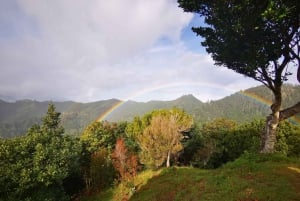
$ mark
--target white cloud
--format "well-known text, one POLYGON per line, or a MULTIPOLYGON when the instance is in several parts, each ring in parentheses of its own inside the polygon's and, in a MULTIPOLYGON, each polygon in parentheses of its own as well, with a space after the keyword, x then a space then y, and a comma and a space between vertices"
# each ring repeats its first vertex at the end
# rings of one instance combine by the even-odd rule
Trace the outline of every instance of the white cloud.
POLYGON ((94 101, 102 99, 117 98, 126 99, 132 97, 140 100, 155 99, 166 99, 175 98, 185 93, 193 93, 203 101, 222 97, 236 90, 251 86, 254 82, 227 69, 213 66, 213 61, 207 54, 194 52, 188 49, 181 37, 182 30, 187 27, 193 16, 182 11, 174 0, 111 0, 107 1, 103 0, 38 0, 13 0, 8 3, 0 2, 0 23, 5 25, 6 33, 0 35, 0 63, 1 67, 0 82, 0 97, 13 97, 17 99, 26 98, 42 100, 54 99, 59 100, 94 101))
POLYGON ((167 0, 155 0, 151 1, 137 0, 115 0, 105 1, 93 0, 87 1, 83 0, 79 0, 75 2, 70 0, 54 0, 48 1, 22 0, 21 5, 25 12, 33 18, 37 24, 41 35, 42 40, 47 42, 53 48, 59 48, 60 54, 74 57, 71 59, 84 57, 92 64, 97 64, 107 60, 114 61, 119 61, 126 56, 131 56, 142 50, 151 46, 162 37, 166 37, 175 40, 179 40, 181 31, 190 20, 192 16, 181 11, 174 2, 167 0), (66 53, 68 51, 70 55, 66 53))
POLYGON ((2 85, 0 93, 6 96, 17 96, 21 98, 50 98, 86 100, 94 100, 93 94, 98 92, 104 94, 118 87, 124 88, 124 84, 128 82, 134 82, 134 77, 139 76, 135 71, 143 72, 144 66, 132 66, 128 60, 135 60, 155 44, 163 37, 174 42, 179 42, 181 30, 191 21, 192 15, 184 13, 179 9, 174 1, 164 0, 145 1, 141 0, 114 0, 106 1, 92 0, 88 1, 82 0, 75 1, 67 0, 43 0, 39 1, 31 0, 19 0, 10 4, 5 3, 5 9, 12 9, 8 12, 11 17, 5 18, 1 15, 1 20, 10 25, 11 29, 10 37, 1 38, 5 43, 0 49, 1 66, 5 69, 0 76, 2 85), (23 90, 19 92, 19 85, 23 90))

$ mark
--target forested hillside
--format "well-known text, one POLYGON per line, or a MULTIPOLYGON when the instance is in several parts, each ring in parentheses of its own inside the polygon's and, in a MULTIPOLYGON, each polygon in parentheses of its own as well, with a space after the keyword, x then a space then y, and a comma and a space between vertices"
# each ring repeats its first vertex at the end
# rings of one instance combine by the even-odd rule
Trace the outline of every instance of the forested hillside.
MULTIPOLYGON (((238 122, 242 122, 249 121, 255 118, 261 118, 270 113, 269 105, 265 103, 272 101, 272 94, 265 86, 258 86, 242 91, 233 94, 220 100, 204 103, 194 97, 195 96, 189 95, 183 96, 173 101, 151 101, 146 103, 142 103, 130 101, 125 103, 121 106, 113 111, 106 119, 109 121, 130 121, 136 116, 140 116, 152 110, 157 109, 177 107, 183 109, 194 117, 198 121, 203 122, 222 117, 234 120, 238 122), (262 99, 268 100, 263 102, 255 97, 250 97, 254 94, 262 99)), ((284 107, 291 106, 300 100, 300 86, 284 85, 283 90, 283 103, 284 107)))
MULTIPOLYGON (((46 112, 50 101, 42 102, 28 100, 16 101, 18 102, 11 103, 0 101, 0 137, 10 137, 22 135, 26 133, 27 129, 33 125, 41 122, 41 118, 46 112)), ((79 135, 87 125, 98 117, 102 113, 106 111, 119 101, 115 99, 110 99, 112 100, 107 100, 90 103, 78 103, 69 101, 67 102, 53 102, 58 110, 61 114, 62 124, 65 129, 67 134, 75 135, 79 135)))
MULTIPOLYGON (((141 116, 153 110, 162 109, 167 109, 175 107, 181 108, 193 116, 197 122, 205 122, 220 117, 231 119, 240 122, 250 121, 252 119, 265 117, 270 111, 269 106, 265 103, 272 99, 272 93, 263 86, 259 86, 235 93, 220 100, 203 103, 192 95, 185 95, 173 101, 156 101, 142 102, 128 101, 118 107, 109 114, 105 119, 112 122, 127 121, 131 121, 136 116, 141 116), (265 101, 258 100, 257 96, 261 99, 265 101)), ((0 100, 0 137, 10 137, 24 134, 28 128, 34 124, 39 123, 43 114, 47 111, 47 107, 50 102, 41 102, 28 100, 24 100, 11 103, 0 100)), ((115 105, 121 100, 113 99, 90 103, 62 102, 54 102, 57 110, 62 113, 62 124, 65 129, 67 134, 76 135, 80 135, 85 127, 91 122, 95 120, 115 105)), ((284 107, 292 105, 300 100, 300 86, 286 85, 283 88, 283 103, 284 107)))

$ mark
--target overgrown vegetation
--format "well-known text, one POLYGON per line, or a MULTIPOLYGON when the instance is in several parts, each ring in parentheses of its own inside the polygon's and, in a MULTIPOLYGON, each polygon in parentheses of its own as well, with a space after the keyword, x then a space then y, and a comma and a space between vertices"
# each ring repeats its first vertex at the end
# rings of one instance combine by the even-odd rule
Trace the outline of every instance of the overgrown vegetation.
MULTIPOLYGON (((152 187, 151 182, 156 182, 153 175, 164 180, 160 185, 167 184, 162 192, 168 191, 167 195, 178 200, 184 199, 193 200, 207 190, 196 192, 199 186, 206 186, 212 179, 214 175, 223 175, 224 167, 213 171, 203 169, 216 169, 231 161, 238 160, 233 164, 239 164, 241 160, 245 163, 248 159, 249 167, 258 161, 267 161, 267 159, 260 156, 256 160, 251 153, 256 153, 260 145, 260 134, 264 126, 262 119, 242 124, 232 120, 221 118, 200 124, 196 122, 192 125, 193 119, 186 113, 176 108, 169 110, 156 110, 141 117, 137 117, 131 122, 114 123, 106 122, 93 122, 85 129, 80 138, 71 137, 65 134, 60 122, 60 114, 55 111, 54 105, 50 104, 47 113, 43 119, 41 125, 36 125, 30 128, 25 136, 0 140, 0 176, 1 181, 0 200, 70 200, 79 199, 114 200, 143 199, 148 200, 149 196, 159 200, 167 199, 167 197, 161 197, 159 188, 163 186, 152 187), (158 155, 148 155, 150 161, 155 161, 160 154, 160 162, 153 166, 143 162, 145 158, 141 157, 146 150, 142 147, 152 143, 148 141, 140 141, 145 135, 153 137, 153 143, 161 146, 151 150, 158 155), (168 163, 173 167, 169 169, 160 169, 168 163), (202 179, 196 180, 206 174, 205 183, 202 183, 202 179), (183 190, 181 194, 177 194, 178 188, 183 190), (161 150, 166 144, 166 151, 161 150), (172 138, 164 137, 165 133, 172 138), (173 168, 181 166, 187 168, 173 168), (237 158, 244 154, 242 159, 237 158), (187 184, 186 188, 181 186, 187 184)), ((276 152, 286 157, 300 157, 300 127, 287 122, 282 122, 278 130, 276 152)), ((237 187, 231 193, 241 195, 242 189, 237 187)), ((211 185, 211 191, 224 187, 211 185)), ((234 166, 225 165, 230 169, 234 170, 234 166)), ((236 169, 237 173, 242 170, 236 169)), ((284 160, 280 160, 279 164, 284 160)))
POLYGON ((0 200, 49 200, 68 200, 72 193, 78 191, 77 187, 80 187, 80 170, 81 148, 79 140, 68 136, 64 136, 64 130, 60 125, 60 114, 55 111, 54 105, 50 104, 46 116, 43 118, 42 125, 36 125, 29 129, 26 136, 10 139, 0 141, 0 200), (71 182, 67 182, 72 179, 78 183, 76 187, 71 182))

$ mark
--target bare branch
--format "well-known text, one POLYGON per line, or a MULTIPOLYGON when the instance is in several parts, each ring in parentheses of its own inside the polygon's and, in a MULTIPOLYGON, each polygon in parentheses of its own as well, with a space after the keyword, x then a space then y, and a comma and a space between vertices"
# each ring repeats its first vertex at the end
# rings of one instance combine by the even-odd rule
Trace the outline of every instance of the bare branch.
POLYGON ((297 114, 300 113, 300 102, 298 102, 298 103, 291 107, 285 109, 281 111, 280 110, 280 115, 279 117, 280 121, 284 120, 297 114))

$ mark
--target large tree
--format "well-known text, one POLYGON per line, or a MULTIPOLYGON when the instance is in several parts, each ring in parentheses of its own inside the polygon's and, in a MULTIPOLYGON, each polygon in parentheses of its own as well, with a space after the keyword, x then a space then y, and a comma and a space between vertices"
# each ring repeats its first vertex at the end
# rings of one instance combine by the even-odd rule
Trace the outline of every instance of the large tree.
POLYGON ((300 102, 286 109, 281 109, 282 101, 282 96, 281 89, 283 84, 292 73, 292 68, 298 68, 297 78, 300 83, 300 58, 299 54, 300 50, 299 46, 300 36, 299 30, 300 22, 299 18, 300 12, 300 4, 298 0, 193 0, 178 0, 179 6, 185 10, 183 11, 196 13, 203 17, 205 22, 203 26, 191 28, 195 33, 205 39, 202 43, 217 65, 226 67, 236 72, 252 78, 262 83, 272 91, 274 96, 273 103, 271 106, 272 113, 267 117, 265 131, 262 136, 262 140, 261 153, 273 153, 276 140, 276 129, 280 121, 284 120, 300 112, 300 102))
POLYGON ((68 200, 65 191, 68 186, 64 182, 76 174, 80 171, 80 158, 81 146, 78 140, 64 135, 64 130, 61 126, 60 121, 60 113, 56 112, 54 104, 50 104, 46 116, 42 119, 43 123, 40 125, 35 125, 28 130, 27 135, 19 137, 4 140, 0 140, 0 200, 68 200))

